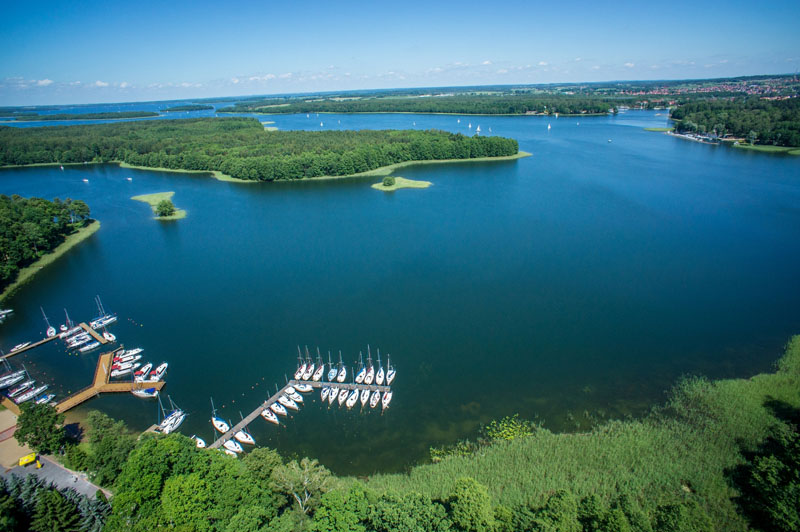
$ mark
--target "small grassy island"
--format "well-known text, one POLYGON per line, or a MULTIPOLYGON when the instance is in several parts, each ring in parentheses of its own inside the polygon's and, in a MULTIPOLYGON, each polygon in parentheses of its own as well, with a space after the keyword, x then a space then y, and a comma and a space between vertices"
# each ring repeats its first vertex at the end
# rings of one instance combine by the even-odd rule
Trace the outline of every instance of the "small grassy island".
POLYGON ((183 105, 171 107, 164 109, 164 112, 184 112, 191 111, 212 110, 215 108, 211 105, 191 104, 187 105, 183 105))
POLYGON ((408 188, 423 189, 432 186, 432 183, 428 181, 416 180, 412 180, 397 176, 388 176, 383 179, 383 181, 372 185, 372 189, 381 190, 387 192, 391 192, 396 190, 408 188))
POLYGON ((118 162, 145 168, 217 173, 244 181, 280 181, 310 178, 360 175, 395 165, 425 162, 502 160, 521 156, 516 139, 492 136, 468 136, 437 130, 267 131, 258 119, 237 117, 209 118, 139 121, 104 124, 29 128, 0 127, 0 166, 28 165, 49 163, 118 162))
POLYGON ((0 251, 0 295, 0 300, 3 300, 32 278, 38 271, 55 261, 73 247, 93 234, 100 228, 100 223, 90 218, 90 210, 86 203, 80 200, 50 201, 39 198, 28 198, 0 195, 0 251))
POLYGON ((155 215, 155 219, 167 221, 168 220, 178 220, 186 217, 188 211, 181 209, 176 209, 171 200, 174 194, 173 190, 168 192, 163 192, 143 195, 139 195, 131 197, 132 200, 144 202, 150 205, 155 215))

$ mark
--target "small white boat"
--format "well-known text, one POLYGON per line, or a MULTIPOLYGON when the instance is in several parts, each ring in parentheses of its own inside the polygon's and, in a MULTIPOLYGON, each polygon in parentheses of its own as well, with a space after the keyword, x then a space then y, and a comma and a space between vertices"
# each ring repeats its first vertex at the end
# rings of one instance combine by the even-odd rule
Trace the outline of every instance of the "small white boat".
POLYGON ((142 355, 127 355, 122 357, 115 357, 113 361, 115 365, 116 364, 120 364, 136 362, 142 358, 142 355))
MULTIPOLYGON (((186 417, 186 413, 175 405, 170 397, 170 402, 172 410, 170 414, 165 417, 163 421, 159 425, 158 430, 165 434, 169 434, 177 429, 182 423, 186 417)), ((162 406, 162 413, 163 411, 163 404, 162 406)))
POLYGON ((299 410, 297 403, 292 399, 284 394, 278 398, 279 403, 288 408, 294 410, 299 410))
POLYGON ((117 317, 114 315, 105 315, 91 321, 89 324, 91 328, 96 330, 104 327, 113 323, 117 321, 117 317))
POLYGON ((303 393, 309 393, 313 391, 313 387, 307 384, 299 383, 294 387, 298 392, 303 393))
POLYGON ((292 393, 286 393, 287 396, 293 400, 298 403, 302 403, 303 401, 303 397, 295 391, 292 391, 292 393))
POLYGON ((229 456, 238 457, 237 453, 234 452, 228 449, 221 449, 225 454, 229 456))
POLYGON ((163 379, 163 378, 166 373, 168 367, 168 363, 164 362, 155 369, 151 371, 148 380, 151 382, 157 382, 163 379))
POLYGON ((277 417, 273 411, 267 408, 266 408, 261 412, 261 416, 266 420, 277 425, 279 421, 277 417))
POLYGON ((312 380, 315 381, 320 381, 324 373, 324 364, 322 364, 318 366, 318 367, 314 372, 312 376, 312 380))
POLYGON ((355 377, 355 382, 358 384, 362 384, 366 375, 366 367, 363 363, 363 355, 360 351, 359 356, 359 369, 355 377))
POLYGON ((119 377, 127 375, 135 371, 141 364, 137 362, 131 366, 122 368, 116 368, 115 370, 112 366, 112 370, 110 374, 111 377, 119 377))
POLYGON ((238 441, 245 444, 254 445, 256 443, 252 435, 244 429, 242 429, 234 434, 234 438, 238 441))
POLYGON ((6 388, 15 384, 25 378, 26 370, 20 370, 15 372, 7 374, 0 378, 0 389, 6 388))
POLYGON ((55 396, 55 394, 54 393, 50 393, 42 396, 36 399, 35 403, 38 404, 46 404, 50 402, 55 396))
POLYGON ((136 396, 142 398, 151 398, 158 397, 159 391, 155 388, 149 388, 145 389, 140 389, 132 390, 131 393, 136 396))
POLYGON ((321 399, 323 403, 327 401, 328 396, 331 390, 330 387, 325 386, 327 387, 322 388, 321 393, 321 399))
POLYGON ((360 397, 360 401, 362 405, 362 407, 367 405, 366 404, 368 403, 369 399, 370 393, 368 389, 363 389, 361 392, 360 397))
POLYGON ((391 385, 396 375, 396 372, 391 365, 389 356, 387 354, 387 366, 386 383, 387 385, 391 385))
POLYGON ((81 353, 85 353, 93 350, 97 348, 101 345, 99 341, 94 341, 82 347, 81 346, 79 350, 81 353))
POLYGON ((328 398, 329 404, 332 405, 336 400, 339 392, 339 388, 337 387, 331 387, 330 392, 328 398))
POLYGON ((147 363, 139 369, 134 373, 134 381, 140 382, 145 380, 153 366, 153 363, 147 363))
POLYGON ((87 183, 90 181, 86 178, 85 178, 81 180, 85 183, 87 183))
POLYGON ((370 385, 373 383, 375 376, 375 371, 374 367, 370 365, 367 369, 367 372, 364 381, 365 384, 370 385))
POLYGON ((214 415, 212 415, 211 421, 213 426, 218 432, 223 433, 227 433, 230 429, 230 425, 224 420, 214 415))
POLYGON ((20 404, 32 399, 46 390, 50 387, 46 384, 43 385, 29 390, 15 398, 14 400, 16 404, 20 404))
POLYGON ((284 406, 278 403, 272 403, 269 408, 276 414, 283 415, 281 416, 286 416, 289 414, 284 406))
POLYGON ((349 390, 342 388, 339 392, 338 396, 338 400, 339 406, 340 406, 345 403, 349 394, 349 390))
POLYGON ((359 395, 359 391, 357 390, 353 390, 348 397, 346 401, 346 405, 348 409, 352 408, 358 401, 359 395))
POLYGON ((115 354, 115 358, 119 358, 121 359, 129 356, 133 356, 138 354, 142 352, 144 350, 141 348, 133 348, 135 349, 124 350, 124 349, 115 354))
POLYGON ((328 375, 328 381, 332 382, 336 379, 338 372, 336 368, 331 362, 330 350, 328 353, 329 360, 328 365, 330 369, 329 368, 328 375))
POLYGON ((23 349, 31 344, 31 342, 26 342, 24 343, 18 344, 12 348, 9 352, 12 353, 20 350, 23 349))
POLYGON ((381 395, 379 391, 374 391, 371 396, 370 399, 370 405, 371 409, 376 407, 380 400, 381 395))
POLYGON ((302 378, 302 380, 310 380, 314 372, 315 368, 315 364, 313 362, 309 364, 308 364, 305 371, 304 372, 302 378))
POLYGON ((228 440, 223 443, 224 449, 233 453, 238 454, 243 452, 243 448, 237 441, 233 440, 228 440))
POLYGON ((393 392, 389 391, 385 391, 383 395, 382 400, 382 409, 384 409, 388 408, 392 398, 393 392))
POLYGON ((304 362, 301 366, 300 365, 294 375, 294 380, 301 380, 306 369, 306 365, 304 362))
POLYGON ((547 129, 550 130, 551 128, 551 126, 552 125, 548 124, 547 129))
POLYGON ((127 362, 114 362, 112 365, 112 369, 116 369, 120 370, 132 368, 133 368, 135 364, 137 368, 138 367, 142 365, 141 364, 134 361, 131 361, 127 362))
POLYGON ((66 340, 67 340, 71 337, 77 333, 84 330, 81 326, 76 326, 65 330, 59 334, 59 338, 66 340))
POLYGON ((48 327, 47 326, 46 332, 46 336, 49 338, 54 337, 56 334, 56 328, 51 325, 50 324, 48 319, 44 312, 42 307, 39 308, 42 312, 43 317, 48 327))
POLYGON ((195 435, 191 435, 191 439, 195 440, 196 443, 196 447, 202 449, 202 448, 206 448, 206 442, 201 438, 195 435))
POLYGON ((109 332, 104 330, 103 335, 103 336, 107 341, 108 342, 112 343, 116 342, 116 336, 109 332))
POLYGON ((347 374, 347 369, 345 366, 341 366, 338 373, 337 378, 337 382, 342 383, 345 381, 347 374))
POLYGON ((7 394, 8 397, 13 399, 15 397, 23 393, 30 388, 34 386, 35 382, 33 379, 30 379, 10 390, 7 394))
POLYGON ((378 386, 383 385, 385 374, 384 370, 381 364, 380 357, 379 353, 378 356, 378 369, 375 376, 375 381, 378 386))

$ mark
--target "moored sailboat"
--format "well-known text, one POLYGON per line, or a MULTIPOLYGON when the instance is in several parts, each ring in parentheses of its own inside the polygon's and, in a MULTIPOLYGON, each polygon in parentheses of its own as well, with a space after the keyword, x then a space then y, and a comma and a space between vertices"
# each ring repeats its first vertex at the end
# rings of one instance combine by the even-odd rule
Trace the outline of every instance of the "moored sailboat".
POLYGON ((212 409, 212 413, 211 420, 212 424, 217 431, 221 433, 227 433, 230 429, 229 424, 223 419, 217 416, 216 413, 213 402, 213 398, 211 399, 212 409))
POLYGON ((358 384, 362 384, 366 375, 366 367, 363 363, 363 354, 361 351, 359 354, 359 369, 355 377, 355 382, 358 384))
POLYGON ((266 408, 261 412, 261 416, 268 421, 272 423, 277 425, 280 423, 277 417, 273 411, 268 408, 266 408))
POLYGON ((42 307, 40 307, 43 317, 47 325, 46 334, 48 338, 54 337, 56 334, 56 329, 50 324, 48 319, 42 307))
POLYGON ((347 370, 345 365, 343 364, 342 359, 341 351, 339 351, 339 370, 336 378, 337 382, 342 383, 345 381, 347 374, 347 370))
POLYGON ((371 396, 370 399, 370 406, 371 408, 375 408, 379 402, 381 397, 381 395, 379 391, 374 391, 371 396))
POLYGON ((396 376, 396 372, 390 363, 390 358, 388 354, 387 356, 387 364, 386 383, 387 385, 391 385, 396 376))
POLYGON ((380 353, 378 349, 378 369, 375 376, 375 381, 378 386, 383 385, 385 374, 384 370, 381 364, 380 357, 380 353))
POLYGON ((357 390, 352 390, 346 401, 346 405, 348 409, 352 408, 357 402, 359 397, 359 391, 357 390))

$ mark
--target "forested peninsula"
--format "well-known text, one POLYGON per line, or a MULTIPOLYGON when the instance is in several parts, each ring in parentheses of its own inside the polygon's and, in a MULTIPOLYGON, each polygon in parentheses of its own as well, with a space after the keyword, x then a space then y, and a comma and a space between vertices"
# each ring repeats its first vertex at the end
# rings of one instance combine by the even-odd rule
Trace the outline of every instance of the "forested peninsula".
POLYGON ((528 95, 455 95, 446 97, 386 98, 375 98, 359 99, 355 98, 302 100, 296 99, 270 99, 242 102, 233 106, 217 109, 221 113, 247 113, 260 112, 269 114, 316 113, 431 113, 485 115, 563 114, 604 114, 614 109, 621 101, 617 98, 589 97, 563 97, 555 96, 539 97, 528 95))
POLYGON ((125 112, 80 113, 63 113, 46 115, 36 114, 22 114, 14 115, 14 119, 19 122, 28 121, 57 121, 80 120, 105 120, 122 119, 145 118, 155 117, 159 116, 159 112, 145 111, 127 111, 125 112))
POLYGON ((186 105, 182 105, 171 107, 164 109, 164 112, 184 112, 191 111, 212 110, 215 108, 211 105, 190 104, 186 105))
POLYGON ((67 198, 64 202, 57 198, 52 201, 39 198, 24 198, 17 195, 10 196, 0 195, 0 293, 15 280, 21 268, 29 265, 51 252, 65 241, 67 237, 85 226, 89 222, 90 210, 87 204, 80 200, 72 200, 67 198))
POLYGON ((675 122, 676 131, 682 132, 714 134, 719 137, 731 136, 746 139, 752 144, 769 145, 789 147, 800 147, 800 98, 792 98, 776 100, 768 100, 757 98, 751 98, 744 100, 708 100, 688 102, 671 111, 671 117, 675 122))
POLYGON ((122 162, 136 166, 180 170, 217 172, 243 180, 275 181, 330 176, 347 176, 403 162, 514 156, 519 152, 517 140, 501 137, 467 136, 435 130, 325 131, 265 131, 258 119, 229 117, 131 122, 107 124, 29 128, 0 127, 0 166, 26 165, 47 163, 122 162))

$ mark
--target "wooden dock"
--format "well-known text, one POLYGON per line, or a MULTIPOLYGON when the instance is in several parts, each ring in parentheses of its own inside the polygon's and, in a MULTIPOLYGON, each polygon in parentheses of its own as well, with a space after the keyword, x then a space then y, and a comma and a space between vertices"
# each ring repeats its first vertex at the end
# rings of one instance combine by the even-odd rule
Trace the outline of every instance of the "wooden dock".
POLYGON ((91 336, 97 341, 104 345, 108 342, 105 337, 98 333, 87 324, 85 323, 80 323, 79 326, 81 327, 91 336))
POLYGON ((0 357, 0 360, 9 358, 40 346, 58 338, 56 334, 55 336, 45 338, 37 342, 31 344, 23 348, 16 351, 10 352, 0 357))
POLYGON ((4 396, 3 396, 1 401, 0 399, 0 404, 1 404, 16 415, 20 415, 20 410, 19 406, 10 399, 4 396))
POLYGON ((98 361, 95 371, 94 379, 91 385, 57 403, 56 408, 59 413, 64 412, 102 393, 119 392, 128 392, 135 390, 154 388, 159 390, 165 385, 165 381, 150 382, 118 381, 114 382, 110 382, 110 373, 114 355, 123 349, 123 346, 117 349, 100 355, 98 361))
POLYGON ((261 412, 277 401, 280 396, 290 387, 294 387, 298 384, 305 384, 310 386, 315 389, 320 389, 327 386, 336 387, 340 389, 355 390, 364 390, 385 392, 390 390, 390 386, 369 385, 350 383, 339 383, 290 380, 287 384, 264 402, 247 416, 239 423, 235 425, 227 432, 207 447, 214 449, 219 448, 236 433, 244 428, 260 416, 261 412))

